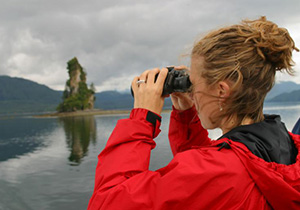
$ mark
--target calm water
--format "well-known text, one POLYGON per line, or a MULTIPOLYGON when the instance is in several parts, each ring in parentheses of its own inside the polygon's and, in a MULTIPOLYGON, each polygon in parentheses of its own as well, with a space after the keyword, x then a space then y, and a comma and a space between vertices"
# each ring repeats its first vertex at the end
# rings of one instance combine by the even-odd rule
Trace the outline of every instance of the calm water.
MULTIPOLYGON (((42 209, 46 210, 51 209, 59 210, 74 209, 86 209, 90 197, 93 189, 95 167, 97 163, 97 156, 104 147, 106 142, 116 123, 120 119, 128 117, 127 115, 120 115, 118 116, 91 116, 79 117, 38 119, 29 117, 16 117, 0 116, 0 210, 4 210, 8 209, 13 210, 38 210, 42 209)), ((162 131, 158 138, 156 139, 157 145, 156 149, 152 151, 150 169, 154 170, 166 165, 170 161, 172 157, 167 138, 167 132, 169 120, 169 113, 163 114, 162 131)), ((265 113, 273 113, 280 114, 288 129, 291 130, 296 121, 300 116, 300 103, 296 104, 268 104, 265 109, 265 113)), ((218 138, 221 132, 218 130, 210 132, 211 138, 218 138)))

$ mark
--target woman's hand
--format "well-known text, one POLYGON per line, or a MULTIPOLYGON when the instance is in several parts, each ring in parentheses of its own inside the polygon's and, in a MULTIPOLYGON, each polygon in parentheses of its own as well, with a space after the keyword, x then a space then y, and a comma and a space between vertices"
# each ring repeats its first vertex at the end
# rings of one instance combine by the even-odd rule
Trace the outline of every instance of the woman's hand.
POLYGON ((171 94, 171 98, 173 105, 176 110, 183 111, 189 109, 194 106, 194 104, 190 96, 190 93, 181 93, 177 92, 179 93, 173 93, 171 94))
POLYGON ((155 69, 144 71, 139 77, 135 77, 133 81, 132 82, 132 87, 134 94, 134 108, 142 108, 147 109, 155 113, 160 115, 163 107, 164 101, 164 97, 162 97, 162 94, 164 82, 169 71, 165 68, 160 69, 156 68, 155 69), (158 74, 157 80, 155 82, 155 75, 158 74))
MULTIPOLYGON (((174 108, 178 110, 183 111, 188 109, 192 107, 193 107, 194 103, 190 95, 192 94, 188 93, 184 93, 176 92, 171 94, 171 98, 174 108)), ((177 70, 189 69, 185 66, 179 66, 177 67, 173 67, 177 70)))

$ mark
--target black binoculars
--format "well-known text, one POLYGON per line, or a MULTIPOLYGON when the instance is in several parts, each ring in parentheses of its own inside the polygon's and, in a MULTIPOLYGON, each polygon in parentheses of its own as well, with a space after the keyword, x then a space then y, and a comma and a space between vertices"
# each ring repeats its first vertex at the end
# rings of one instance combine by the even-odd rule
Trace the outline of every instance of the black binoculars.
MULTIPOLYGON (((191 85, 191 83, 189 77, 186 70, 175 70, 174 67, 167 67, 168 71, 168 73, 164 83, 162 95, 163 96, 170 94, 174 92, 189 92, 191 85)), ((132 88, 131 87, 131 92, 132 96, 134 96, 132 88)), ((156 81, 158 74, 157 74, 155 78, 155 82, 156 81)))

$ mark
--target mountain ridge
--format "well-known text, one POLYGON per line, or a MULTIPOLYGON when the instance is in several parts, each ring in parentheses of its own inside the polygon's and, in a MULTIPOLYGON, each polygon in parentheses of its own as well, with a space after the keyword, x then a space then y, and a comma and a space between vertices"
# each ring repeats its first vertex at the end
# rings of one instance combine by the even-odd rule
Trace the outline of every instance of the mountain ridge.
MULTIPOLYGON (((22 78, 5 76, 0 76, 0 114, 14 113, 35 112, 54 112, 56 107, 62 100, 62 95, 63 91, 54 90, 42 84, 22 78)), ((95 94, 96 99, 95 104, 95 109, 110 110, 128 110, 133 108, 133 98, 129 92, 120 92, 112 90, 108 91, 99 92, 95 94)), ((275 85, 266 98, 266 102, 282 102, 291 101, 296 102, 300 101, 300 85, 293 82, 282 82, 275 85)), ((172 105, 170 98, 167 97, 164 108, 170 109, 172 105)))

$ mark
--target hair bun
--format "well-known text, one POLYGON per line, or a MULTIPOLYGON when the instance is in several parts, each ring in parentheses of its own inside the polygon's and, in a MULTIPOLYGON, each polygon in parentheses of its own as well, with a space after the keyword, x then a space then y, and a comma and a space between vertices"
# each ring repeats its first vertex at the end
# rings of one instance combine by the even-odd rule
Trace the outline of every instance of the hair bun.
POLYGON ((292 60, 292 50, 300 51, 295 47, 295 44, 293 40, 290 36, 288 32, 285 28, 280 28, 274 23, 265 19, 267 18, 263 16, 260 19, 252 21, 242 21, 250 27, 250 31, 249 36, 246 41, 252 40, 255 44, 256 49, 258 54, 265 60, 270 63, 274 66, 276 70, 287 69, 291 69, 294 63, 292 60))

